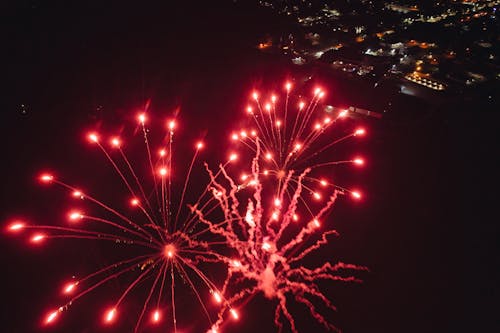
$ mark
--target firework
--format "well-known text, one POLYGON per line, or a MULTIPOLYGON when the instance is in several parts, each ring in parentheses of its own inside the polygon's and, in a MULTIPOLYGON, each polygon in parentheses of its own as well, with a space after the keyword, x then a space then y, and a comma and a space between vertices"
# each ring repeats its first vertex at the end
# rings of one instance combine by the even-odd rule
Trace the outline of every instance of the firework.
MULTIPOLYGON (((61 287, 68 300, 47 313, 42 320, 44 325, 54 325, 60 315, 81 298, 112 280, 128 281, 120 295, 113 300, 111 306, 103 310, 102 319, 104 324, 111 325, 121 316, 120 309, 136 288, 143 288, 142 307, 136 318, 134 331, 138 331, 147 321, 164 327, 168 325, 162 318, 168 317, 173 332, 177 332, 177 317, 176 300, 186 296, 175 293, 179 284, 186 286, 191 290, 211 326, 214 309, 210 309, 205 300, 210 295, 222 303, 221 293, 214 282, 199 268, 200 263, 216 263, 221 256, 210 249, 216 243, 206 236, 210 230, 198 228, 195 212, 186 209, 185 200, 194 166, 204 145, 201 141, 195 143, 193 156, 188 168, 176 170, 177 174, 186 173, 182 186, 176 186, 171 182, 175 157, 173 143, 176 126, 175 119, 166 123, 166 134, 163 138, 157 156, 152 150, 146 124, 149 120, 144 112, 137 116, 138 124, 135 132, 144 140, 147 175, 140 177, 125 151, 123 141, 118 137, 111 137, 109 141, 96 132, 87 134, 88 142, 100 149, 122 182, 129 198, 131 209, 137 211, 134 218, 126 216, 133 213, 126 214, 86 192, 61 180, 51 173, 44 173, 39 176, 40 183, 58 185, 69 192, 70 196, 81 204, 89 203, 102 214, 95 215, 76 209, 70 211, 67 216, 69 225, 35 225, 16 220, 7 226, 8 232, 32 231, 29 242, 37 244, 53 239, 86 239, 103 242, 108 241, 114 243, 115 252, 126 254, 126 258, 116 261, 85 276, 74 279, 61 287), (151 183, 149 190, 145 183, 151 183)), ((190 206, 209 214, 215 200, 203 190, 196 200, 190 206)))
MULTIPOLYGON (((276 301, 275 323, 281 333, 286 321, 292 332, 298 333, 294 317, 289 308, 290 302, 296 302, 306 306, 312 317, 329 330, 338 330, 318 309, 317 304, 321 303, 323 309, 335 310, 334 304, 320 290, 318 282, 324 280, 360 282, 352 272, 366 269, 366 267, 340 262, 332 263, 328 261, 316 268, 305 268, 304 263, 306 257, 326 244, 337 234, 327 217, 338 197, 347 194, 356 200, 361 199, 361 193, 337 184, 323 174, 333 167, 348 164, 358 166, 363 165, 363 159, 356 157, 339 160, 331 160, 333 148, 349 138, 363 135, 366 130, 358 128, 337 138, 331 128, 348 115, 346 110, 336 114, 327 114, 323 102, 326 93, 320 88, 315 89, 309 102, 291 95, 292 83, 285 83, 285 97, 280 103, 278 95, 271 94, 267 101, 262 101, 258 92, 252 92, 251 103, 245 110, 253 122, 252 126, 230 134, 231 140, 243 145, 241 157, 252 156, 245 173, 229 165, 220 165, 215 173, 207 166, 211 181, 210 191, 219 204, 222 217, 219 221, 210 220, 201 210, 195 210, 200 221, 208 225, 212 232, 224 238, 229 248, 233 249, 233 258, 227 258, 228 274, 222 289, 223 295, 227 295, 226 306, 221 308, 217 322, 211 328, 218 331, 226 317, 238 318, 237 306, 256 294, 261 293, 268 299, 276 301)), ((230 160, 236 162, 238 154, 234 151, 230 156, 230 160)))
POLYGON ((275 303, 275 324, 280 332, 286 325, 294 333, 299 332, 290 306, 291 302, 305 305, 313 318, 329 330, 337 330, 325 312, 335 310, 335 306, 320 288, 320 281, 360 282, 354 272, 367 269, 362 266, 324 260, 320 266, 308 268, 307 258, 338 235, 328 217, 337 199, 344 195, 356 200, 362 199, 361 192, 331 179, 331 168, 364 165, 364 160, 358 156, 332 160, 336 146, 349 139, 365 135, 365 129, 355 128, 338 136, 333 128, 349 114, 346 110, 333 115, 324 104, 326 93, 320 88, 315 88, 307 100, 291 93, 293 84, 286 82, 283 97, 273 94, 263 99, 258 92, 252 92, 250 102, 245 111, 253 124, 230 134, 236 148, 214 169, 205 163, 205 170, 197 171, 196 164, 204 142, 196 142, 192 159, 182 173, 186 175, 180 184, 173 182, 175 171, 174 137, 177 125, 175 120, 169 120, 157 154, 152 149, 147 127, 148 118, 145 113, 138 114, 136 133, 144 142, 144 155, 147 174, 141 177, 133 166, 137 161, 128 157, 119 136, 104 140, 97 132, 88 133, 87 140, 101 151, 123 184, 133 213, 126 214, 50 173, 40 174, 41 183, 58 185, 68 191, 73 200, 92 204, 102 214, 91 214, 76 208, 68 212, 68 225, 40 226, 17 220, 6 226, 9 233, 32 231, 29 241, 37 245, 53 238, 94 240, 112 242, 117 251, 128 255, 87 275, 68 282, 61 287, 68 300, 47 313, 43 320, 45 325, 53 325, 62 313, 82 297, 113 280, 129 278, 122 292, 102 314, 103 324, 110 325, 122 316, 121 308, 135 290, 143 289, 140 311, 136 314, 135 333, 143 326, 148 315, 152 324, 166 326, 176 333, 178 329, 176 300, 185 296, 187 288, 207 317, 209 333, 219 333, 226 320, 240 320, 243 304, 258 293, 275 303), (207 178, 207 183, 200 188, 191 186, 190 178, 207 178), (208 271, 221 273, 219 283, 209 277, 208 271), (213 299, 212 305, 205 302, 208 296, 213 299), (215 265, 207 271, 206 265, 215 265))

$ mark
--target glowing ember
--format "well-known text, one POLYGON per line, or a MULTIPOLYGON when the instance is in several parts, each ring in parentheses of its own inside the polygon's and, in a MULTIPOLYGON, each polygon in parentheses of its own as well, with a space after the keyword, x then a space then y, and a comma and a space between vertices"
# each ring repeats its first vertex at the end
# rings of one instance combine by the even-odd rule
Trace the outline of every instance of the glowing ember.
POLYGON ((8 228, 8 230, 12 232, 16 232, 22 230, 25 226, 25 224, 21 222, 13 222, 8 228))
POLYGON ((46 324, 50 324, 54 322, 59 313, 59 311, 57 310, 52 312, 47 316, 47 317, 45 321, 46 324))
POLYGON ((113 308, 106 313, 105 318, 105 322, 110 323, 115 319, 116 313, 116 309, 113 308))
POLYGON ((77 190, 73 191, 72 195, 75 197, 82 197, 83 195, 84 194, 80 191, 77 190))
POLYGON ((155 311, 154 312, 152 317, 152 321, 155 323, 158 323, 160 320, 160 312, 161 311, 157 310, 155 311))
POLYGON ((52 175, 48 174, 44 174, 40 176, 40 180, 45 183, 49 183, 53 181, 54 179, 54 177, 52 175))
POLYGON ((174 245, 172 244, 166 244, 164 248, 164 254, 167 258, 171 258, 175 255, 176 251, 176 249, 174 245))
POLYGON ((88 135, 89 140, 92 142, 93 142, 97 143, 99 140, 98 136, 96 135, 98 134, 92 133, 88 135))
POLYGON ((358 165, 362 165, 364 164, 364 160, 360 158, 357 158, 353 160, 354 163, 358 165))
POLYGON ((221 303, 222 302, 222 298, 220 294, 217 292, 213 292, 213 294, 214 298, 217 303, 221 303))
POLYGON ((74 221, 80 219, 82 219, 84 217, 82 213, 78 211, 72 211, 74 212, 70 212, 69 215, 68 214, 70 220, 74 221))
POLYGON ((170 122, 169 120, 168 127, 170 131, 174 131, 172 130, 174 129, 176 125, 175 121, 171 120, 170 122))
POLYGON ((357 129, 354 134, 357 135, 363 135, 365 134, 365 130, 363 129, 357 129))
POLYGON ((238 320, 239 319, 239 315, 237 311, 234 309, 230 309, 230 312, 232 316, 235 320, 238 320))
POLYGON ((69 294, 73 292, 75 288, 76 284, 74 283, 69 283, 64 287, 63 291, 65 294, 69 294))
POLYGON ((112 146, 117 147, 115 148, 119 148, 121 144, 121 141, 117 138, 112 138, 111 142, 112 146))
POLYGON ((33 236, 32 235, 31 242, 34 243, 39 243, 44 240, 46 236, 42 234, 37 234, 33 236))

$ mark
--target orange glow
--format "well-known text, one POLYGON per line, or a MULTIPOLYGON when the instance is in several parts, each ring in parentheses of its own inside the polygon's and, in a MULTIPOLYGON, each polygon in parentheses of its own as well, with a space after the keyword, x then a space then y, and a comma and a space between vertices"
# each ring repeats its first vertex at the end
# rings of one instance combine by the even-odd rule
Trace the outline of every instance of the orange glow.
POLYGON ((50 324, 54 322, 59 313, 59 311, 57 310, 52 312, 46 317, 45 324, 50 324))
POLYGON ((234 133, 231 135, 231 139, 234 141, 238 140, 239 137, 238 136, 236 133, 234 133))
POLYGON ((318 130, 321 129, 321 125, 318 123, 316 123, 314 127, 317 131, 318 130))
POLYGON ((232 161, 233 161, 237 159, 238 155, 234 153, 232 153, 231 155, 230 153, 229 160, 232 161))
POLYGON ((144 113, 142 113, 138 115, 138 119, 141 124, 144 124, 146 120, 146 117, 144 113))
POLYGON ((253 114, 253 108, 250 106, 248 106, 247 109, 247 113, 252 114, 253 114))
POLYGON ((274 203, 275 206, 278 207, 281 205, 281 200, 279 198, 275 198, 274 203))
POLYGON ((33 243, 39 243, 43 240, 44 240, 46 236, 43 234, 36 234, 32 236, 31 241, 33 243))
POLYGON ((130 200, 130 204, 133 206, 137 206, 141 203, 140 202, 137 198, 133 198, 130 200))
POLYGON ((279 127, 281 127, 282 123, 280 120, 277 120, 276 122, 276 126, 279 127))
POLYGON ((320 91, 318 95, 318 98, 323 98, 325 94, 323 91, 320 91))
POLYGON ((351 195, 356 199, 361 199, 361 194, 359 192, 355 191, 351 192, 351 195))
POLYGON ((320 220, 315 219, 314 218, 313 223, 316 228, 319 228, 321 225, 319 221, 320 220))
POLYGON ((88 135, 88 139, 92 142, 98 143, 97 142, 99 141, 99 139, 96 133, 91 133, 88 135))
POLYGON ((314 192, 313 195, 314 199, 319 200, 322 198, 320 193, 316 192, 314 192))
POLYGON ((166 154, 166 150, 165 149, 161 149, 159 152, 160 157, 164 157, 166 154))
POLYGON ((300 102, 299 105, 299 110, 302 110, 304 108, 305 104, 304 102, 300 102))
POLYGON ((117 309, 113 308, 109 310, 108 311, 105 316, 105 322, 108 323, 112 323, 116 316, 116 310, 117 309))
POLYGON ((230 312, 232 316, 235 320, 238 320, 239 318, 239 316, 236 310, 234 309, 230 309, 230 312))
POLYGON ((324 124, 327 124, 331 122, 331 118, 327 117, 324 119, 324 124))
POLYGON ((15 222, 11 224, 10 224, 8 228, 9 231, 13 232, 17 232, 24 228, 25 224, 21 222, 15 222))
POLYGON ((40 181, 44 183, 49 183, 53 181, 54 177, 50 174, 42 174, 40 177, 40 181))
POLYGON ((339 118, 343 118, 347 116, 348 110, 344 110, 340 112, 338 116, 339 118))
POLYGON ((265 157, 267 160, 271 160, 272 158, 272 154, 270 153, 266 153, 265 157))
POLYGON ((293 220, 294 221, 298 221, 299 218, 297 214, 293 214, 292 218, 293 220))
POLYGON ((232 260, 231 264, 232 264, 233 267, 241 267, 242 265, 240 261, 238 260, 232 260))
POLYGON ((165 176, 167 175, 167 169, 165 168, 160 168, 158 172, 159 172, 160 176, 164 177, 165 176))
POLYGON ((252 98, 257 101, 258 99, 258 93, 257 92, 253 92, 252 94, 252 98))
POLYGON ((289 91, 291 90, 292 84, 289 82, 288 81, 285 85, 286 90, 289 91))
POLYGON ((254 129, 253 131, 252 129, 251 134, 253 137, 257 136, 257 133, 254 129))
POLYGON ((271 104, 267 103, 265 106, 266 111, 270 112, 271 108, 271 104))
POLYGON ((247 132, 243 130, 243 131, 240 132, 240 136, 243 138, 246 138, 247 136, 247 132))
POLYGON ((328 185, 328 182, 326 180, 322 179, 321 178, 320 183, 323 187, 328 185))
POLYGON ((164 254, 167 258, 171 258, 175 255, 176 251, 176 249, 174 245, 172 244, 166 244, 164 248, 164 254))
POLYGON ((200 150, 201 149, 204 147, 203 141, 202 143, 201 141, 196 144, 196 149, 200 150))
POLYGON ((152 320, 154 323, 158 323, 160 320, 160 315, 161 315, 159 310, 155 310, 157 311, 154 311, 152 316, 152 320))
POLYGON ((319 87, 314 90, 314 95, 316 95, 320 94, 321 90, 319 87))
POLYGON ((272 95, 271 100, 273 104, 276 102, 277 98, 275 95, 272 95))
POLYGON ((296 151, 301 149, 302 147, 303 146, 299 143, 295 144, 295 149, 296 151))

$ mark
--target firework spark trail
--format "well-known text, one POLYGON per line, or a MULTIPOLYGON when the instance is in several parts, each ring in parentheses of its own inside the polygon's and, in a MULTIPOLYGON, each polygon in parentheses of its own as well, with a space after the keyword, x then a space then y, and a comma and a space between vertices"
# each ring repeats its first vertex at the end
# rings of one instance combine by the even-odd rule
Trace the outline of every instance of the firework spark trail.
POLYGON ((364 130, 360 128, 335 140, 328 131, 336 123, 346 116, 345 110, 336 116, 321 114, 322 101, 325 94, 320 88, 315 89, 312 99, 307 103, 301 99, 295 115, 288 109, 294 102, 290 83, 286 83, 285 111, 280 111, 277 95, 272 95, 269 103, 262 103, 258 92, 253 92, 252 97, 255 107, 249 105, 246 109, 257 129, 243 129, 230 135, 233 141, 242 143, 251 152, 250 173, 238 177, 236 167, 231 164, 219 165, 216 173, 207 167, 211 182, 211 192, 218 205, 222 218, 216 221, 208 217, 200 210, 195 210, 199 221, 205 224, 212 233, 223 236, 229 246, 234 252, 233 258, 227 258, 228 271, 227 277, 221 290, 227 301, 219 312, 218 320, 211 326, 213 331, 220 329, 228 316, 239 317, 234 306, 241 307, 246 299, 260 293, 276 303, 275 312, 275 324, 280 332, 287 326, 295 333, 299 331, 289 305, 290 301, 304 305, 314 319, 328 330, 338 330, 318 309, 318 302, 331 311, 337 310, 327 296, 320 291, 318 281, 324 280, 350 282, 361 282, 352 273, 367 270, 364 266, 327 262, 317 268, 309 269, 303 266, 306 257, 327 244, 330 238, 339 234, 327 224, 326 218, 340 195, 350 194, 354 199, 359 199, 362 194, 312 174, 315 170, 347 164, 362 165, 362 159, 331 160, 331 148, 349 138, 364 134, 364 130), (331 194, 325 196, 314 190, 319 185, 331 194), (299 221, 302 214, 305 223, 299 221))
POLYGON ((258 129, 245 129, 231 135, 232 140, 240 143, 252 153, 243 155, 242 162, 251 171, 240 176, 235 174, 239 157, 234 151, 214 172, 205 161, 208 183, 194 202, 183 206, 193 168, 203 144, 198 142, 181 187, 178 207, 174 207, 172 184, 173 143, 175 120, 170 120, 167 125, 167 150, 162 149, 157 161, 153 161, 144 112, 138 116, 148 160, 156 206, 149 200, 144 187, 122 147, 121 139, 115 137, 110 142, 126 165, 123 170, 95 133, 89 134, 89 140, 100 148, 132 196, 130 203, 141 211, 144 219, 134 220, 103 202, 48 174, 41 175, 41 182, 56 184, 72 192, 73 196, 97 205, 115 218, 92 216, 74 210, 69 216, 72 223, 84 223, 82 227, 37 226, 15 221, 7 228, 11 232, 34 229, 42 231, 31 236, 31 242, 38 243, 51 238, 71 238, 113 241, 131 249, 141 248, 150 254, 138 254, 109 265, 67 285, 64 292, 69 295, 78 287, 85 287, 67 303, 48 314, 44 324, 51 324, 75 301, 109 281, 128 274, 135 276, 105 315, 104 322, 110 324, 118 317, 118 308, 139 285, 151 280, 134 329, 139 331, 146 311, 151 310, 153 323, 160 323, 163 301, 171 302, 173 332, 177 332, 178 326, 176 300, 177 286, 182 282, 192 290, 209 323, 208 333, 218 333, 228 316, 235 320, 240 319, 238 309, 259 293, 276 304, 274 322, 280 332, 287 326, 295 333, 299 331, 288 303, 293 302, 304 305, 315 320, 329 330, 337 330, 318 309, 319 304, 333 312, 336 308, 318 286, 319 280, 361 282, 352 274, 367 267, 350 264, 325 262, 317 268, 305 268, 305 258, 327 244, 330 238, 339 234, 325 221, 339 195, 349 194, 355 199, 361 199, 360 193, 317 175, 317 171, 347 164, 363 165, 361 158, 331 160, 331 148, 350 138, 363 135, 365 130, 360 129, 336 139, 327 134, 332 125, 345 118, 347 111, 342 111, 336 116, 321 114, 324 92, 318 87, 309 102, 295 99, 291 92, 292 84, 287 82, 283 112, 279 106, 278 97, 272 94, 270 101, 262 104, 257 92, 252 93, 253 105, 246 108, 258 129), (220 289, 198 266, 209 263, 226 265, 227 274, 220 289), (215 310, 204 303, 200 286, 211 294, 218 306, 215 310), (112 230, 88 229, 103 224, 112 230), (295 101, 299 105, 293 116, 295 101), (320 186, 327 195, 318 191, 320 186))
POLYGON ((47 173, 40 176, 40 181, 45 184, 55 184, 70 192, 72 196, 95 205, 106 213, 106 217, 95 216, 74 210, 68 214, 68 219, 72 226, 33 225, 16 220, 7 227, 7 231, 14 233, 31 230, 38 231, 29 239, 33 243, 40 243, 45 240, 54 238, 71 239, 85 239, 115 242, 128 257, 110 264, 66 285, 63 293, 72 296, 70 300, 47 315, 44 321, 45 325, 54 324, 59 315, 82 297, 111 281, 126 276, 132 277, 113 305, 104 313, 104 324, 111 324, 117 319, 120 307, 140 285, 146 285, 143 302, 135 325, 134 332, 140 331, 145 314, 149 309, 152 313, 152 322, 158 325, 161 321, 161 309, 165 303, 170 304, 172 313, 171 318, 173 331, 177 332, 179 324, 176 303, 176 289, 181 286, 180 280, 197 295, 194 301, 207 316, 209 326, 213 325, 212 317, 216 317, 218 309, 208 308, 205 304, 202 295, 210 293, 216 298, 221 299, 221 294, 216 284, 197 266, 201 263, 223 263, 228 261, 224 256, 212 250, 211 246, 225 243, 210 237, 212 230, 205 228, 205 224, 199 224, 197 219, 198 213, 209 217, 219 203, 211 196, 212 185, 208 184, 198 199, 188 205, 184 205, 190 177, 204 143, 198 142, 180 191, 172 191, 171 176, 173 161, 173 141, 175 121, 168 121, 168 151, 161 149, 159 159, 154 162, 146 122, 146 114, 142 113, 138 117, 147 156, 147 163, 152 173, 149 177, 143 178, 152 182, 156 205, 148 199, 145 188, 122 147, 122 141, 114 136, 111 141, 111 148, 118 152, 117 158, 102 142, 98 133, 90 133, 87 138, 100 149, 132 197, 130 204, 132 208, 138 208, 143 215, 139 218, 130 218, 110 205, 47 173), (180 193, 179 206, 175 208, 171 197, 175 193, 180 193), (124 160, 123 169, 117 159, 124 160))

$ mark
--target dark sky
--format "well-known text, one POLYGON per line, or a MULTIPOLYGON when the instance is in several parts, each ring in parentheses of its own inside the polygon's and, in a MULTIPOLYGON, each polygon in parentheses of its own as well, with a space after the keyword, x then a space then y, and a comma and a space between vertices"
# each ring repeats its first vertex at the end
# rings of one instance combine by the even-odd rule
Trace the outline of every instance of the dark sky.
MULTIPOLYGON (((242 118, 238 114, 250 88, 299 74, 297 70, 279 60, 258 53, 254 46, 267 32, 282 29, 285 22, 253 4, 219 1, 210 5, 183 1, 159 4, 111 2, 107 4, 21 1, 2 7, 1 22, 2 46, 1 148, 3 181, 1 187, 0 218, 2 222, 17 216, 48 222, 61 217, 60 207, 66 205, 58 190, 40 188, 33 179, 39 169, 52 168, 70 179, 96 186, 102 162, 82 141, 86 128, 120 128, 148 98, 154 112, 169 115, 179 106, 181 121, 215 142, 242 118)), ((346 332, 497 332, 498 268, 498 220, 496 186, 499 122, 498 110, 476 99, 465 103, 451 101, 438 105, 356 91, 356 84, 322 78, 336 103, 378 108, 385 99, 397 101, 393 111, 382 120, 360 119, 369 130, 367 142, 356 147, 366 155, 369 162, 365 171, 354 173, 368 195, 362 204, 341 203, 335 213, 341 236, 330 249, 333 259, 367 265, 371 272, 362 276, 365 282, 360 285, 336 285, 327 289, 339 310, 332 321, 346 332)), ((90 245, 51 242, 38 249, 26 246, 22 237, 12 238, 3 233, 0 239, 3 276, 0 291, 2 333, 24 333, 42 331, 38 326, 40 316, 54 300, 55 288, 77 267, 92 267, 102 254, 90 245)), ((101 330, 95 319, 100 310, 98 304, 107 296, 105 290, 90 296, 72 309, 52 332, 96 332, 101 330)), ((276 332, 272 319, 273 305, 257 295, 248 305, 241 323, 228 326, 225 332, 276 332)), ((322 331, 303 310, 298 314, 301 332, 322 331)), ((119 291, 119 283, 109 287, 119 291)))

